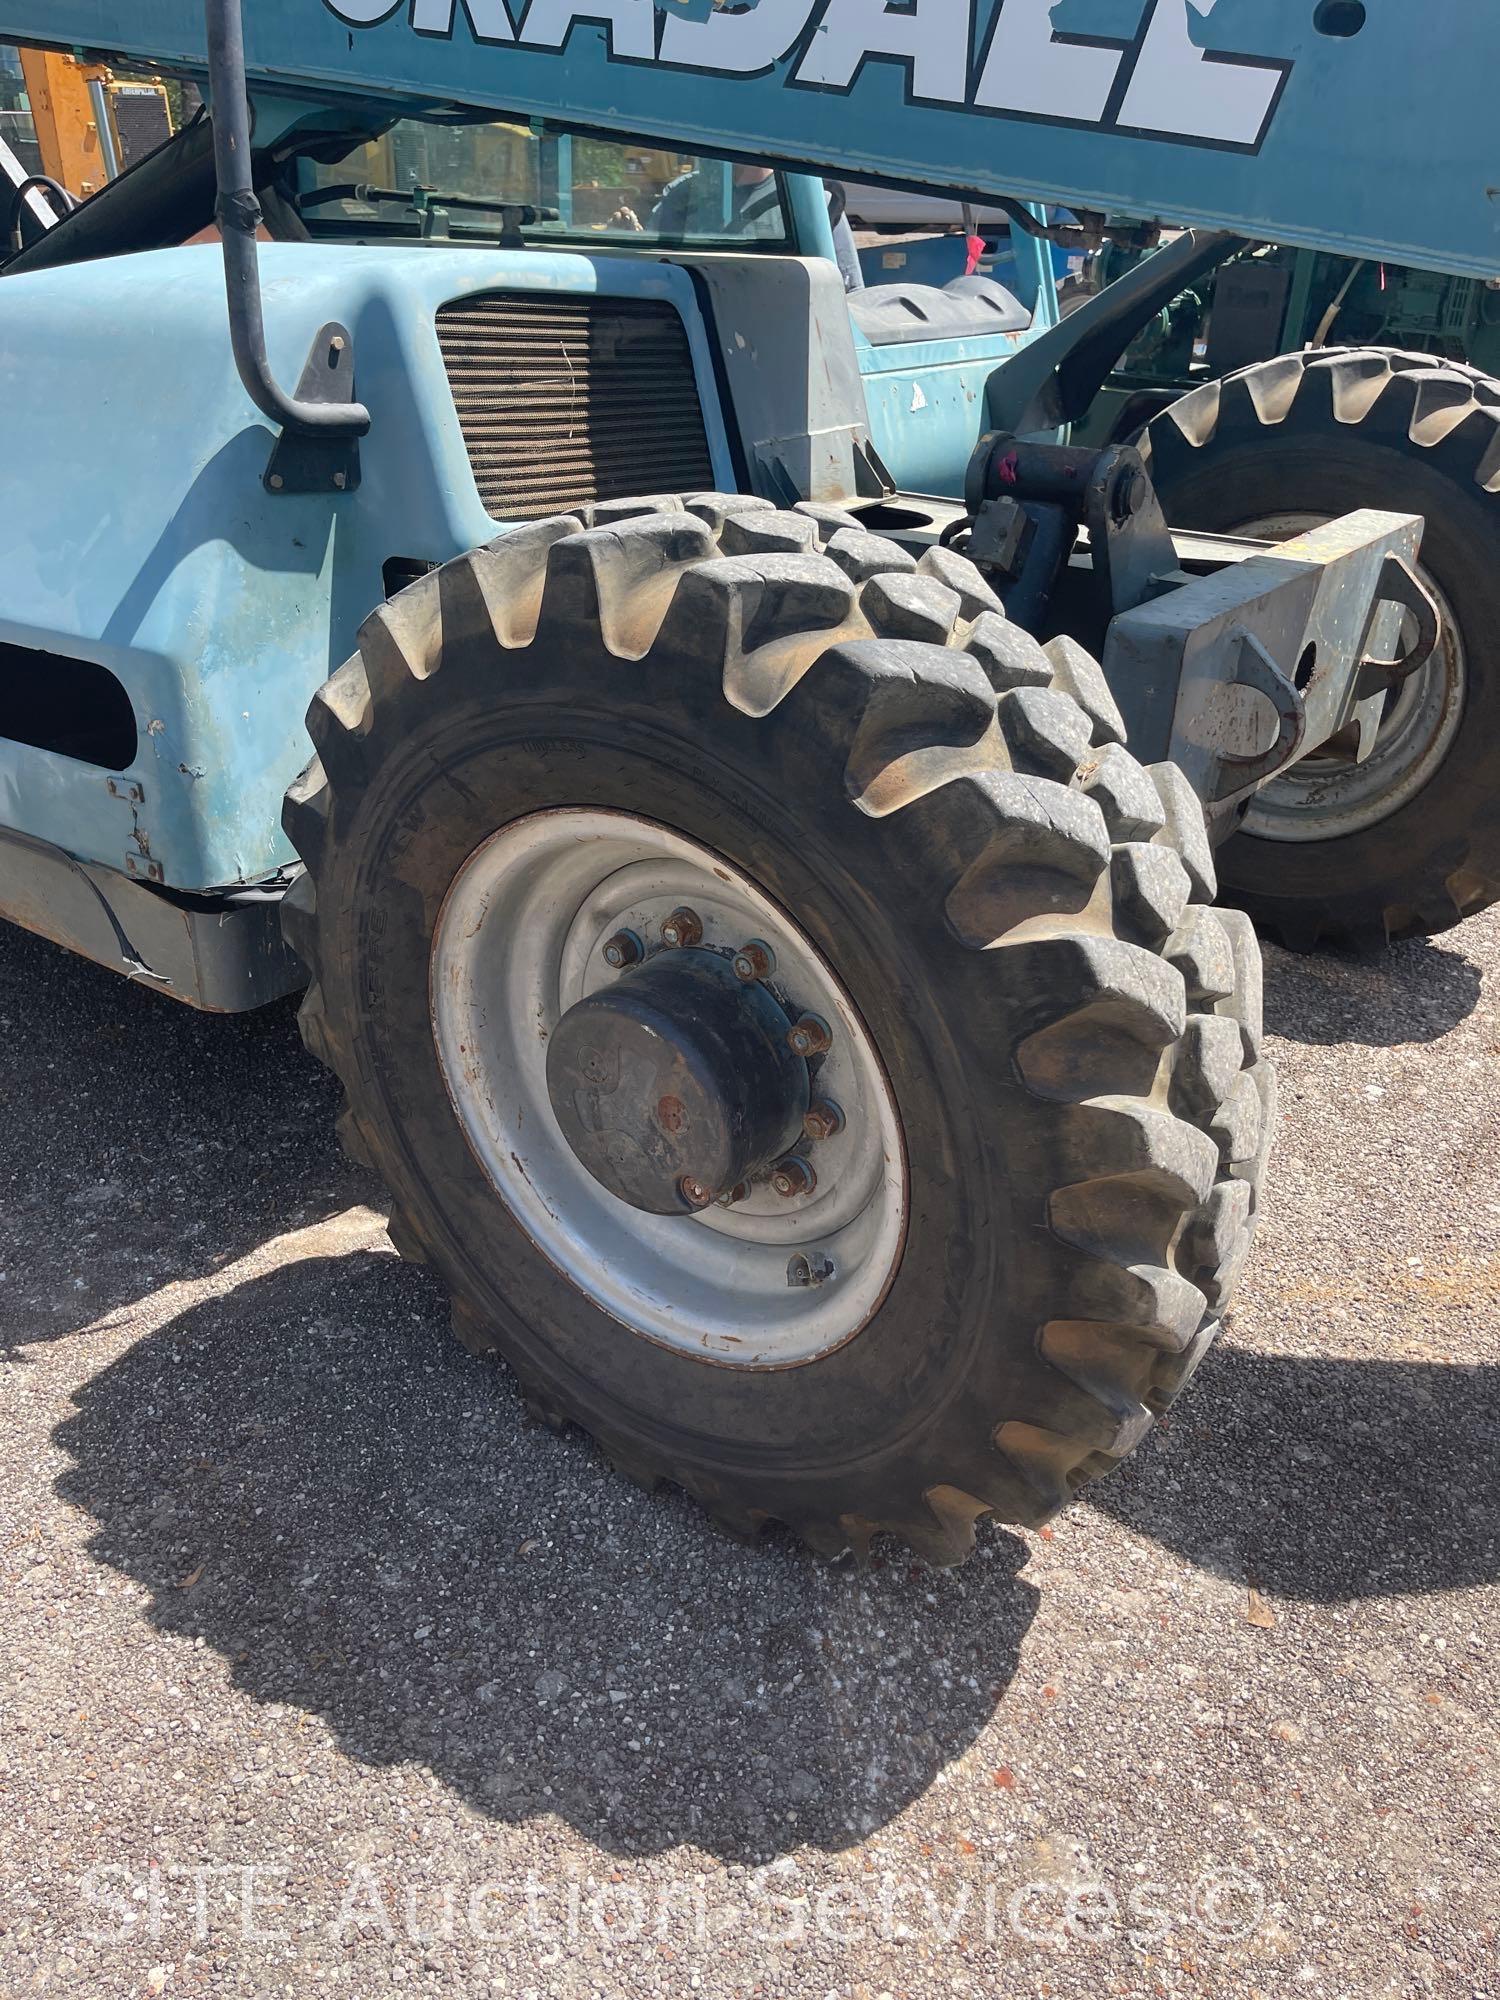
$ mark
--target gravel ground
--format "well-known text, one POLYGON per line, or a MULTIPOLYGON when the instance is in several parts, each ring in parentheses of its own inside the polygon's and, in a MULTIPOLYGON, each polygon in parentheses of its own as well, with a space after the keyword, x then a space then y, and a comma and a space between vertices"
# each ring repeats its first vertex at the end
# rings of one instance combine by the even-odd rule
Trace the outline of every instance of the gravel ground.
POLYGON ((335 1149, 332 1084, 301 1051, 289 1006, 243 1020, 204 1020, 0 925, 0 1342, 5 1445, 0 1470, 0 1995, 126 1994, 788 1995, 858 2000, 934 1995, 1496 1995, 1495 1462, 1500 1317, 1500 915, 1373 963, 1268 954, 1268 1010, 1284 1081, 1280 1169, 1254 1273, 1224 1346, 1137 1461, 1039 1537, 988 1528, 969 1567, 940 1575, 893 1554, 864 1574, 776 1541, 755 1552, 724 1542, 677 1496, 647 1497, 610 1476, 585 1442, 532 1429, 506 1379, 458 1350, 433 1284, 389 1253, 375 1185, 335 1149))

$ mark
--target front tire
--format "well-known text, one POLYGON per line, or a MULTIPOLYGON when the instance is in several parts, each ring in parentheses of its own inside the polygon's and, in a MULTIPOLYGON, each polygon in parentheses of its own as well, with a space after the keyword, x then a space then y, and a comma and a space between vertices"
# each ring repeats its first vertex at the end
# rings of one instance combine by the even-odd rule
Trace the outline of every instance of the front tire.
POLYGON ((1420 567, 1444 611, 1445 635, 1433 660, 1390 698, 1372 756, 1364 764, 1334 752, 1309 757, 1254 799, 1242 830, 1218 854, 1221 890, 1267 933, 1300 950, 1325 940, 1366 948, 1444 930, 1500 898, 1500 785, 1496 782, 1500 713, 1500 385, 1468 368, 1426 356, 1371 348, 1276 356, 1194 392, 1151 421, 1147 434, 1152 476, 1169 521, 1181 527, 1282 539, 1360 506, 1424 515, 1420 567))
POLYGON ((830 1554, 889 1530, 936 1562, 961 1560, 981 1514, 1035 1524, 1133 1448, 1207 1352, 1248 1249, 1273 1115, 1271 1072, 1259 1055, 1259 963, 1248 923, 1208 911, 1214 880, 1198 804, 1175 767, 1136 765, 1099 669, 1067 639, 1044 648, 1009 624, 975 568, 946 550, 914 558, 831 508, 783 513, 737 495, 619 503, 522 527, 416 583, 366 620, 357 655, 320 691, 307 718, 319 755, 287 794, 286 826, 308 868, 286 903, 287 936, 312 971, 302 1033, 346 1085, 345 1140, 389 1185, 393 1242, 444 1280, 465 1343, 508 1360, 538 1414, 587 1428, 612 1462, 646 1485, 670 1478, 741 1535, 778 1520, 830 1554), (888 1208, 868 1229, 870 1265, 835 1232, 838 1174, 781 1210, 760 1177, 743 1203, 663 1218, 585 1185, 540 1088, 522 1088, 574 997, 610 991, 600 948, 623 922, 654 962, 673 903, 701 904, 700 954, 737 950, 752 918, 786 977, 768 988, 792 1012, 818 1001, 840 1046, 874 1052, 887 1097, 849 1056, 846 1113, 901 1202, 894 1249, 888 1208), (738 1227, 745 1327, 737 1335, 711 1282, 738 1227), (517 855, 563 855, 523 879, 517 855), (604 840, 597 881, 577 854, 604 840))

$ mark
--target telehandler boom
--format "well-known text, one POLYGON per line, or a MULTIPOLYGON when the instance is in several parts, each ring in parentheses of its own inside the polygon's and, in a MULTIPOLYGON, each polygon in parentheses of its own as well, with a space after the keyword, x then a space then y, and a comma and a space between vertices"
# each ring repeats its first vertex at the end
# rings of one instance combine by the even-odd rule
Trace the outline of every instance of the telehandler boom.
POLYGON ((1036 1523, 1141 1439, 1208 1352, 1250 1247, 1275 1115, 1254 934, 1240 913, 1215 910, 1212 848, 1260 786, 1316 748, 1361 737, 1441 643, 1414 513, 1359 511, 1275 546, 1168 532, 1140 453, 1060 442, 1137 328, 1226 249, 1221 228, 1488 275, 1500 266, 1482 102, 1500 25, 1439 0, 1414 32, 1361 0, 910 0, 527 0, 258 0, 243 27, 235 0, 0 0, 0 36, 160 67, 204 86, 211 111, 9 258, 0 283, 0 912, 163 992, 212 1009, 246 1008, 303 985, 302 1036, 345 1084, 344 1140, 389 1186, 392 1242, 443 1280, 467 1345, 505 1358, 542 1418, 582 1424, 630 1476, 679 1483, 738 1534, 778 1520, 831 1554, 891 1531, 937 1562, 961 1559, 983 1514, 1036 1523), (1012 204, 1035 304, 982 280, 844 292, 822 175, 840 171, 1012 204), (1016 196, 1204 223, 1058 326, 1040 217, 1016 196), (1395 94, 1446 156, 1415 175, 1368 109, 1395 94))

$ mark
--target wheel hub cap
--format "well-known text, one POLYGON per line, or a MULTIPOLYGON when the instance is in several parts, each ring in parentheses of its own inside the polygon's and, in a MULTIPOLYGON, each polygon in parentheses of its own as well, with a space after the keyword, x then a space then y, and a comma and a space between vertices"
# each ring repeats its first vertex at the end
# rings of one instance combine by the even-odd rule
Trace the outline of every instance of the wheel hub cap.
POLYGON ((594 1179, 619 1199, 649 1214, 677 1214, 706 1205, 697 1190, 711 1198, 727 1194, 787 1150, 799 1135, 810 1100, 808 1065, 787 1046, 791 1020, 763 985, 741 981, 729 960, 709 949, 662 950, 567 1010, 550 1037, 546 1064, 549 1098, 562 1135, 594 1179))
POLYGON ((564 807, 536 811, 497 830, 459 868, 436 923, 428 977, 432 1030, 445 1086, 468 1146, 515 1224, 568 1281, 625 1329, 719 1366, 777 1369, 812 1361, 857 1335, 880 1305, 899 1263, 907 1225, 907 1162, 899 1108, 873 1039, 843 982, 795 917, 729 858, 661 823, 619 810, 564 807))

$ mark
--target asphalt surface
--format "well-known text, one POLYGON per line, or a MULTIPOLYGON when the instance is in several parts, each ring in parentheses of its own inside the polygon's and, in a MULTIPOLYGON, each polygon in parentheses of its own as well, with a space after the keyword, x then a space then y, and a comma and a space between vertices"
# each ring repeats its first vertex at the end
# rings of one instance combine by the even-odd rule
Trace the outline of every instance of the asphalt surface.
POLYGON ((894 1553, 864 1574, 776 1541, 754 1551, 721 1540, 680 1496, 647 1497, 611 1476, 585 1441, 532 1428, 506 1378, 458 1350, 434 1285, 389 1253, 375 1184, 336 1150, 334 1085, 302 1052, 288 1005, 242 1020, 202 1019, 0 925, 0 1995, 744 1995, 877 2000, 933 1995, 1496 1995, 1496 1448, 1500 1340, 1500 917, 1371 962, 1268 954, 1267 1012, 1284 1083, 1279 1170, 1256 1265, 1225 1343, 1139 1458, 1040 1537, 989 1528, 965 1570, 938 1574, 894 1553))

